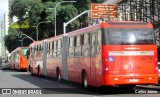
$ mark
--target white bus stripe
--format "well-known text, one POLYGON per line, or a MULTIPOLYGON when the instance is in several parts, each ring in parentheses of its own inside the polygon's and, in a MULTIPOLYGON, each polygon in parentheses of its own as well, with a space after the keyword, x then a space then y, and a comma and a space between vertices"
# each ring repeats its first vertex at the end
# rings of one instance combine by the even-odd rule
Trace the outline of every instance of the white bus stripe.
POLYGON ((108 52, 109 56, 136 56, 149 55, 154 55, 154 51, 110 51, 108 52))

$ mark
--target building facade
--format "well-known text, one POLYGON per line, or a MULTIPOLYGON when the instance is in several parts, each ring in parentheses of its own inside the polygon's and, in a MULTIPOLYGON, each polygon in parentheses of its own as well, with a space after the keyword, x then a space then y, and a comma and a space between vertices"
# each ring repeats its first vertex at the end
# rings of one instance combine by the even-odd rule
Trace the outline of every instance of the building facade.
POLYGON ((8 50, 6 49, 4 39, 5 35, 8 35, 9 21, 8 12, 7 10, 4 14, 4 17, 2 22, 1 23, 1 49, 0 56, 3 56, 1 57, 8 55, 8 50))

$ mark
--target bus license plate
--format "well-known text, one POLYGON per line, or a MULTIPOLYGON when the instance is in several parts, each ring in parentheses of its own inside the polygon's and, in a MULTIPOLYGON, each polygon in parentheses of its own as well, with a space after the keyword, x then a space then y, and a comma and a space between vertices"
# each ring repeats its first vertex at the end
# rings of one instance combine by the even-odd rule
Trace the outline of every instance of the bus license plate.
POLYGON ((129 82, 138 82, 138 79, 132 79, 134 78, 130 79, 129 78, 129 82))

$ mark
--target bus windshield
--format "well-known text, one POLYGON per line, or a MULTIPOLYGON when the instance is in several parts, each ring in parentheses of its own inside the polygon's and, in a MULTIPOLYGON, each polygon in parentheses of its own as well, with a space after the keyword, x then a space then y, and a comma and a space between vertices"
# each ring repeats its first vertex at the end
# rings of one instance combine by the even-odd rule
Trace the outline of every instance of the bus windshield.
POLYGON ((145 45, 150 44, 154 44, 154 38, 153 29, 135 28, 129 29, 125 28, 127 29, 117 28, 108 28, 110 29, 105 29, 105 31, 103 33, 103 44, 116 45, 130 45, 135 44, 139 45, 138 44, 142 45, 143 43, 143 45, 147 44, 145 45))
POLYGON ((28 48, 23 48, 22 51, 22 55, 25 56, 26 56, 28 48))

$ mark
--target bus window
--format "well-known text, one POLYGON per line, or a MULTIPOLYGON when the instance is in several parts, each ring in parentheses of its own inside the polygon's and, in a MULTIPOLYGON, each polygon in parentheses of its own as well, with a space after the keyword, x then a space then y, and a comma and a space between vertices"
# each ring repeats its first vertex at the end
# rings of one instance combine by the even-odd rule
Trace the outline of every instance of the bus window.
POLYGON ((47 43, 47 57, 49 57, 49 53, 50 47, 50 43, 47 43))
POLYGON ((102 46, 101 45, 101 39, 102 35, 101 30, 98 30, 98 38, 97 36, 98 45, 102 46))
POLYGON ((74 37, 70 37, 69 40, 69 53, 68 51, 69 55, 68 53, 69 57, 73 57, 74 55, 74 37))
POLYGON ((153 30, 151 29, 145 29, 141 28, 139 29, 135 28, 137 29, 131 28, 133 29, 127 29, 111 28, 109 29, 105 29, 105 32, 103 32, 103 44, 118 45, 125 45, 140 44, 145 44, 143 45, 148 44, 146 45, 150 44, 154 44, 154 37, 153 30))
POLYGON ((84 34, 82 34, 81 37, 81 45, 84 45, 84 34))
POLYGON ((76 46, 77 38, 75 35, 74 40, 74 46, 76 46))
POLYGON ((58 47, 60 50, 61 46, 61 40, 58 40, 58 47))
POLYGON ((58 48, 57 53, 57 57, 61 57, 61 40, 58 40, 58 48))
POLYGON ((80 35, 78 36, 77 37, 76 46, 80 46, 80 41, 81 43, 80 39, 80 35))
POLYGON ((16 60, 17 62, 20 58, 19 59, 20 55, 19 57, 20 54, 18 50, 15 54, 16 54, 16 60))
POLYGON ((54 41, 54 48, 53 53, 53 57, 56 57, 57 45, 57 41, 54 41))
POLYGON ((75 56, 81 56, 81 38, 79 34, 78 36, 75 37, 77 37, 76 40, 75 52, 75 56))
POLYGON ((82 47, 82 56, 86 57, 89 56, 89 51, 90 53, 89 48, 89 42, 90 38, 89 40, 89 34, 84 34, 84 39, 83 37, 84 41, 84 45, 82 47))
POLYGON ((40 46, 42 45, 38 45, 38 57, 40 57, 40 49, 41 47, 40 46))
POLYGON ((69 47, 74 47, 74 37, 70 37, 69 43, 69 47))
POLYGON ((97 44, 97 55, 99 53, 101 45, 102 37, 102 35, 101 30, 98 30, 98 31, 97 44))
POLYGON ((27 52, 28 48, 23 48, 22 51, 22 55, 25 56, 27 55, 27 52))
POLYGON ((51 41, 50 44, 49 56, 52 57, 52 46, 53 46, 51 41))
POLYGON ((30 48, 29 48, 26 53, 27 57, 28 60, 30 56, 30 48))
POLYGON ((57 41, 54 41, 54 50, 57 50, 57 41))
POLYGON ((84 45, 88 45, 89 43, 89 34, 84 34, 84 45))
POLYGON ((54 41, 52 41, 52 46, 51 44, 52 47, 52 51, 54 48, 54 41))
POLYGON ((97 55, 96 54, 96 34, 98 33, 92 33, 91 36, 91 56, 97 55))
POLYGON ((50 50, 52 50, 52 42, 50 42, 50 50))

